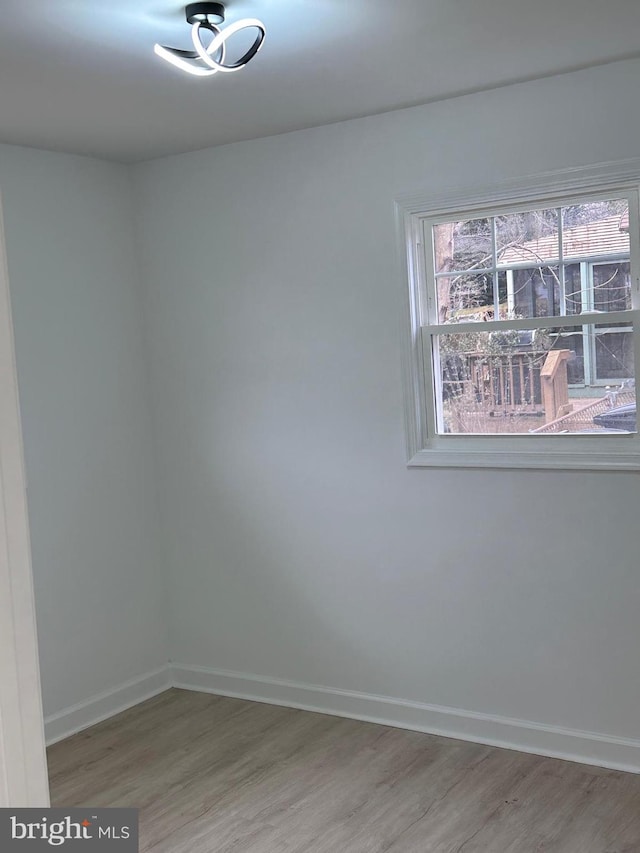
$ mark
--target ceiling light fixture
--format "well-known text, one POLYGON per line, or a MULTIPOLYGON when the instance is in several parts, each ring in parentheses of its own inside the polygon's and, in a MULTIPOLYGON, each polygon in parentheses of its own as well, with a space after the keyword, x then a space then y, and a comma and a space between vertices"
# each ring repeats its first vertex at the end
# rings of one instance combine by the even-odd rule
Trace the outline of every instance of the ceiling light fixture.
POLYGON ((200 2, 187 5, 185 11, 187 22, 192 25, 191 36, 195 51, 188 51, 155 44, 154 51, 157 55, 176 67, 195 76, 211 76, 219 72, 232 72, 245 67, 262 46, 266 32, 263 22, 253 18, 242 19, 221 30, 217 25, 225 20, 225 6, 220 2, 200 2), (246 52, 234 64, 226 64, 226 41, 236 33, 247 28, 254 28, 258 31, 255 40, 246 52), (208 44, 203 41, 203 30, 213 35, 208 44))

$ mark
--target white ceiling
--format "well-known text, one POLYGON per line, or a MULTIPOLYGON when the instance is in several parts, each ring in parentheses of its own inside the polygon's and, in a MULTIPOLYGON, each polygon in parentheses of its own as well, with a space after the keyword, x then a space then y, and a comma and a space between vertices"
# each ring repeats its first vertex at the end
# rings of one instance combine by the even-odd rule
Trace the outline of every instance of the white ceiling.
POLYGON ((227 22, 250 15, 264 20, 268 36, 260 54, 240 73, 201 79, 190 77, 164 63, 152 53, 154 42, 189 48, 189 32, 179 0, 0 0, 0 141, 96 155, 114 160, 131 161, 288 131, 422 103, 505 84, 640 55, 640 1, 631 0, 228 0, 227 22))

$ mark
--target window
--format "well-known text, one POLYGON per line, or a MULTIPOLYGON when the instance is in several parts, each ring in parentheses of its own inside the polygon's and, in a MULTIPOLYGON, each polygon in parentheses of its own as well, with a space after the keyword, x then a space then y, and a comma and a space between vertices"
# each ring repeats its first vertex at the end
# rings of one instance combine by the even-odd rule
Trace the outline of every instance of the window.
POLYGON ((513 185, 474 195, 465 204, 460 196, 399 202, 409 293, 410 338, 407 349, 407 416, 411 467, 424 465, 559 468, 640 468, 640 438, 637 425, 635 379, 640 357, 638 183, 632 177, 585 173, 548 176, 521 186, 513 185))

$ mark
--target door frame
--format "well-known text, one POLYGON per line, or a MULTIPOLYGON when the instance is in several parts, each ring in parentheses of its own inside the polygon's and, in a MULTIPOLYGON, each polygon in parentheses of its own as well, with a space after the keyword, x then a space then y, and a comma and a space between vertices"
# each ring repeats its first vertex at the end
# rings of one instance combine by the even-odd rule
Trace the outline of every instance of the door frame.
POLYGON ((34 600, 23 447, 18 396, 18 389, 2 209, 0 199, 0 807, 47 807, 49 798, 34 600))

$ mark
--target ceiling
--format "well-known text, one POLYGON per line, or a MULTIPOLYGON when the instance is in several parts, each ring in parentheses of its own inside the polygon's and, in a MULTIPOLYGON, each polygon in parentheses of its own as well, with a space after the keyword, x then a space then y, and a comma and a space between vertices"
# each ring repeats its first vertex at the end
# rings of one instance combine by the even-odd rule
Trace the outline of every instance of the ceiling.
POLYGON ((228 0, 227 22, 249 16, 261 18, 268 29, 265 44, 258 56, 240 73, 201 79, 182 74, 152 54, 154 42, 189 48, 189 31, 180 2, 165 0, 2 0, 0 7, 0 141, 87 154, 129 162, 373 114, 520 81, 640 55, 640 2, 634 0, 390 0, 228 0))

